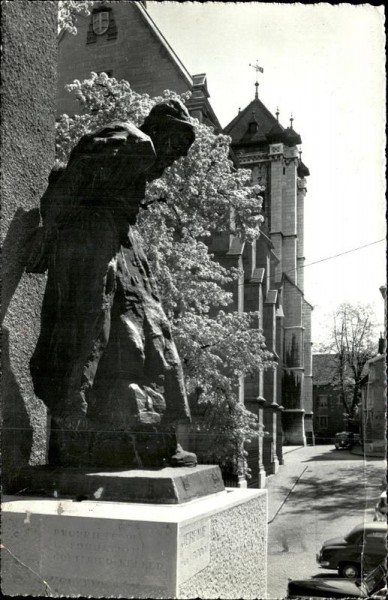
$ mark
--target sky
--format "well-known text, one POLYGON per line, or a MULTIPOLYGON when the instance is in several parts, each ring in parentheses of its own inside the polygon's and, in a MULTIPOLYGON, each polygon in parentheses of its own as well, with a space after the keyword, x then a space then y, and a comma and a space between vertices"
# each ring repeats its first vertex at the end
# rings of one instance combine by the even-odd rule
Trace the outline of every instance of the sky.
POLYGON ((191 75, 206 72, 211 104, 222 126, 226 126, 254 97, 256 73, 249 65, 257 62, 265 71, 259 74, 259 98, 272 113, 279 107, 281 124, 287 128, 292 113, 294 128, 302 137, 302 159, 310 171, 305 202, 305 297, 313 306, 313 339, 315 343, 324 342, 332 321, 330 315, 341 302, 370 304, 374 312, 378 331, 384 331, 384 303, 379 288, 386 283, 385 152, 385 68, 384 6, 321 3, 312 5, 251 2, 147 2, 148 12, 191 75), (342 256, 323 260, 345 252, 342 256))

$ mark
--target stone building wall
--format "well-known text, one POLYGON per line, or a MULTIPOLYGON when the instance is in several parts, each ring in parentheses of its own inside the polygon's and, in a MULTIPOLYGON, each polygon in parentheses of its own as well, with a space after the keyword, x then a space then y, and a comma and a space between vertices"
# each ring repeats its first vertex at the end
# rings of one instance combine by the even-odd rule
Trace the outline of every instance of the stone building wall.
POLYGON ((362 405, 364 418, 363 420, 365 441, 370 444, 380 445, 383 449, 386 439, 386 365, 385 354, 381 354, 367 362, 369 370, 367 385, 367 390, 362 405))
POLYGON ((304 407, 307 413, 312 413, 313 409, 312 400, 312 329, 311 323, 312 317, 312 306, 305 300, 303 300, 302 313, 304 332, 304 403, 304 407))
POLYGON ((139 93, 147 93, 153 96, 161 94, 166 88, 179 93, 189 91, 192 82, 188 73, 185 77, 184 67, 178 68, 166 50, 159 42, 151 26, 145 26, 144 21, 147 16, 144 10, 133 2, 121 2, 111 3, 112 14, 117 30, 116 38, 105 34, 93 37, 93 41, 88 43, 88 33, 90 29, 92 16, 80 16, 77 20, 78 35, 74 36, 69 33, 62 34, 59 41, 58 68, 58 99, 57 114, 76 114, 80 112, 80 105, 74 96, 65 90, 64 86, 76 79, 82 80, 90 77, 91 72, 107 72, 117 79, 129 81, 132 88, 139 93))
POLYGON ((4 484, 12 472, 29 462, 36 463, 44 462, 46 450, 46 411, 42 403, 34 396, 29 370, 29 363, 39 331, 41 306, 45 282, 45 275, 29 275, 24 273, 31 233, 39 223, 39 200, 47 185, 47 178, 54 161, 54 156, 57 32, 57 2, 19 0, 3 4, 2 17, 3 50, 2 123, 2 229, 1 234, 3 247, 2 292, 2 359, 3 375, 2 388, 3 410, 3 448, 4 484))

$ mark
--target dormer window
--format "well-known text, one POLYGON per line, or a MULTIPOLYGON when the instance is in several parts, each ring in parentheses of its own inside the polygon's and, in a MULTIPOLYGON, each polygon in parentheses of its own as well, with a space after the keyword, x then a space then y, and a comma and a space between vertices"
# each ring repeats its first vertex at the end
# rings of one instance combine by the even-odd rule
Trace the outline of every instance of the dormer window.
POLYGON ((249 123, 248 130, 248 131, 250 134, 257 133, 259 128, 257 121, 252 121, 249 123))
POLYGON ((92 16, 93 32, 97 35, 101 35, 107 32, 109 25, 109 11, 100 11, 98 12, 94 12, 92 16))

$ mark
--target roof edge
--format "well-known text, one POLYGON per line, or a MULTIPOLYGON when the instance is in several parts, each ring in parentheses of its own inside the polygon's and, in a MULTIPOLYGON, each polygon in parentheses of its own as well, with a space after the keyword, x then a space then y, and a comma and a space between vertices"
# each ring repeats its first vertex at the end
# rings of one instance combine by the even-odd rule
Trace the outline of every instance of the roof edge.
POLYGON ((271 112, 259 98, 255 98, 241 111, 236 115, 224 129, 223 132, 228 135, 228 132, 237 122, 240 119, 249 111, 253 103, 259 102, 260 103, 264 110, 273 120, 281 125, 274 115, 271 112))
POLYGON ((132 3, 136 8, 143 19, 149 26, 153 32, 162 44, 172 59, 176 66, 181 72, 191 89, 193 85, 193 79, 189 72, 183 64, 166 39, 161 32, 156 24, 151 17, 146 9, 141 2, 136 1, 132 3))

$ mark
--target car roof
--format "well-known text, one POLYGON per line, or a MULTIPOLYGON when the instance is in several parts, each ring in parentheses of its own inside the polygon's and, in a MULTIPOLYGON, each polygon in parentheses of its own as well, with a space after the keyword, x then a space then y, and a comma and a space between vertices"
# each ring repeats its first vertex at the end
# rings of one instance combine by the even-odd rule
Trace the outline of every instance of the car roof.
POLYGON ((356 526, 352 529, 350 533, 355 533, 361 531, 369 532, 370 531, 387 531, 387 523, 383 522, 371 522, 367 523, 362 523, 356 526))

